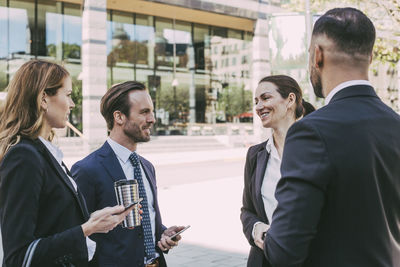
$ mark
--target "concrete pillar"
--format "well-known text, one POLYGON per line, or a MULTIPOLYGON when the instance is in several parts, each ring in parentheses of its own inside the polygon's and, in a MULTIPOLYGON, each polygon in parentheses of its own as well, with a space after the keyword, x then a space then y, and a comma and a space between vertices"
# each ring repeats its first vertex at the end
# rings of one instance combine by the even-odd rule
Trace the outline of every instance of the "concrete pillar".
POLYGON ((195 102, 196 104, 195 93, 195 89, 196 91, 195 84, 195 54, 193 44, 191 43, 187 49, 187 53, 189 58, 188 63, 188 67, 190 72, 190 76, 189 97, 189 123, 194 124, 196 121, 196 107, 195 102))
MULTIPOLYGON (((147 48, 148 56, 148 65, 149 69, 153 69, 154 68, 155 58, 155 29, 153 26, 152 30, 154 31, 153 34, 151 34, 147 44, 148 50, 147 48)), ((154 21, 152 16, 148 16, 148 25, 154 26, 153 25, 154 21)))
MULTIPOLYGON (((259 18, 255 24, 255 28, 254 35, 252 43, 252 80, 253 100, 254 98, 254 92, 257 87, 258 83, 262 78, 271 74, 270 56, 269 49, 268 26, 268 22, 267 18, 259 18)), ((266 140, 270 132, 270 131, 262 127, 261 121, 255 112, 255 108, 253 106, 253 111, 254 115, 253 124, 255 138, 254 142, 260 142, 266 140)))
POLYGON ((106 139, 107 135, 106 124, 104 119, 100 113, 100 102, 101 98, 105 93, 107 89, 107 59, 106 40, 107 36, 106 19, 106 0, 85 0, 83 9, 82 22, 82 88, 83 101, 82 105, 83 115, 83 134, 87 140, 88 150, 91 151, 99 146, 106 139))

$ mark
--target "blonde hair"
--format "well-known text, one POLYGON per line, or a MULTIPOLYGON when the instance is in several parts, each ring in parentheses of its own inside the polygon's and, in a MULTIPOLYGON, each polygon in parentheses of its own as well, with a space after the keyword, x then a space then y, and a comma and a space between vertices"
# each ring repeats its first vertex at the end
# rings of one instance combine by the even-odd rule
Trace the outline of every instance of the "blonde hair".
MULTIPOLYGON (((56 94, 58 89, 62 87, 65 78, 69 76, 68 71, 60 65, 43 60, 32 60, 23 64, 17 71, 6 89, 8 91, 6 99, 1 111, 0 118, 0 163, 10 147, 18 143, 21 137, 32 139, 37 139, 43 126, 43 118, 46 111, 40 106, 45 93, 51 96, 56 94)), ((49 137, 51 141, 53 136, 49 137)))

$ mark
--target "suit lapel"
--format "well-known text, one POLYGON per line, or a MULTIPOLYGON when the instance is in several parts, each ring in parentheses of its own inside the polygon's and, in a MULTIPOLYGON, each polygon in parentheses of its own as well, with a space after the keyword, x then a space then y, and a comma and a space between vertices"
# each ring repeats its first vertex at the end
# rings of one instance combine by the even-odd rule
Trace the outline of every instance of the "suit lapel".
POLYGON ((141 164, 146 176, 147 181, 148 180, 151 187, 152 192, 155 199, 156 194, 155 190, 156 186, 155 177, 153 177, 152 172, 150 170, 149 166, 147 166, 142 159, 143 158, 139 156, 141 164))
POLYGON ((255 183, 255 191, 256 201, 257 205, 256 206, 259 210, 259 214, 263 214, 266 220, 267 218, 265 211, 264 204, 262 199, 261 190, 262 185, 268 160, 269 156, 269 154, 265 148, 263 149, 257 153, 257 159, 255 183))
MULTIPOLYGON (((82 213, 85 219, 88 218, 88 213, 84 200, 80 198, 77 191, 76 191, 67 175, 64 171, 60 165, 51 153, 40 140, 36 140, 36 145, 39 146, 40 150, 44 156, 48 161, 53 169, 57 173, 57 177, 61 179, 65 185, 69 188, 69 190, 77 201, 80 207, 82 213)), ((67 171, 69 172, 68 168, 67 171)))
MULTIPOLYGON (((77 196, 79 200, 81 208, 84 212, 85 218, 85 220, 88 220, 90 216, 89 212, 86 205, 86 201, 84 199, 80 190, 79 191, 79 187, 77 187, 77 196)), ((72 178, 73 178, 73 176, 70 172, 67 166, 66 166, 63 161, 62 164, 64 167, 68 175, 72 178)))
POLYGON ((100 162, 107 171, 109 175, 108 175, 114 182, 120 180, 126 180, 126 178, 121 166, 114 152, 108 143, 109 142, 105 142, 103 146, 100 149, 99 153, 100 159, 101 157, 100 162))

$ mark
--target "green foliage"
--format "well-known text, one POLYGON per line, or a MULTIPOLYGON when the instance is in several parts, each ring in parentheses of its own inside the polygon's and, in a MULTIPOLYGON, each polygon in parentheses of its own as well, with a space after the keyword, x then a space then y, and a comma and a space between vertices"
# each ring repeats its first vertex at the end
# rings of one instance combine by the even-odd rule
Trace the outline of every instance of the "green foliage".
POLYGON ((393 68, 396 65, 400 58, 400 52, 397 45, 398 45, 396 41, 389 40, 380 38, 379 37, 376 41, 374 48, 374 59, 380 61, 380 62, 389 63, 393 68))
POLYGON ((147 45, 136 41, 125 40, 121 40, 119 44, 113 48, 107 57, 107 66, 114 66, 118 62, 133 63, 146 64, 148 56, 148 50, 147 45))
POLYGON ((223 88, 218 100, 219 105, 225 113, 227 120, 231 121, 233 117, 245 112, 248 112, 252 110, 252 92, 249 90, 245 90, 239 86, 235 85, 229 85, 225 88, 223 88))
POLYGON ((82 132, 83 129, 82 124, 82 81, 77 79, 77 77, 71 77, 72 79, 72 100, 73 100, 75 104, 75 108, 71 110, 71 122, 78 130, 82 132))
MULTIPOLYGON (((64 59, 70 58, 73 59, 80 59, 81 57, 81 47, 77 44, 72 44, 62 42, 63 56, 64 59)), ((48 45, 47 46, 47 55, 51 57, 57 58, 57 46, 54 44, 50 44, 48 45)))
POLYGON ((163 87, 156 92, 155 99, 157 99, 157 109, 163 108, 164 110, 169 111, 170 117, 170 122, 177 120, 182 122, 186 122, 187 118, 187 114, 189 113, 189 92, 188 88, 176 87, 176 105, 175 103, 174 94, 174 90, 172 86, 168 87, 163 87))
MULTIPOLYGON (((344 1, 318 0, 309 0, 311 14, 320 14, 334 7, 342 7, 351 6, 359 9, 369 16, 375 25, 378 35, 374 49, 374 60, 377 61, 375 65, 379 62, 385 62, 394 67, 400 58, 400 53, 398 47, 400 44, 396 36, 400 36, 400 0, 348 0, 344 1)), ((282 5, 282 7, 292 11, 301 12, 305 12, 305 6, 306 0, 292 0, 287 3, 282 5)))

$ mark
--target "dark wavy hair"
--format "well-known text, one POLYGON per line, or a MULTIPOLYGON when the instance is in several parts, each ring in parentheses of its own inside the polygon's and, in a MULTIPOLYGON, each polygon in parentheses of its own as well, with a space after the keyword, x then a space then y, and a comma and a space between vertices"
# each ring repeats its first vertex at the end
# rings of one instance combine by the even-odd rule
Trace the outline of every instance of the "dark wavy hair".
POLYGON ((285 75, 273 75, 265 77, 260 80, 259 84, 263 82, 269 82, 277 86, 277 91, 281 96, 282 98, 287 99, 290 93, 294 93, 296 97, 296 102, 295 115, 296 119, 302 117, 300 116, 305 116, 314 111, 315 109, 313 105, 304 100, 302 96, 302 91, 296 80, 295 80, 289 76, 285 75))

